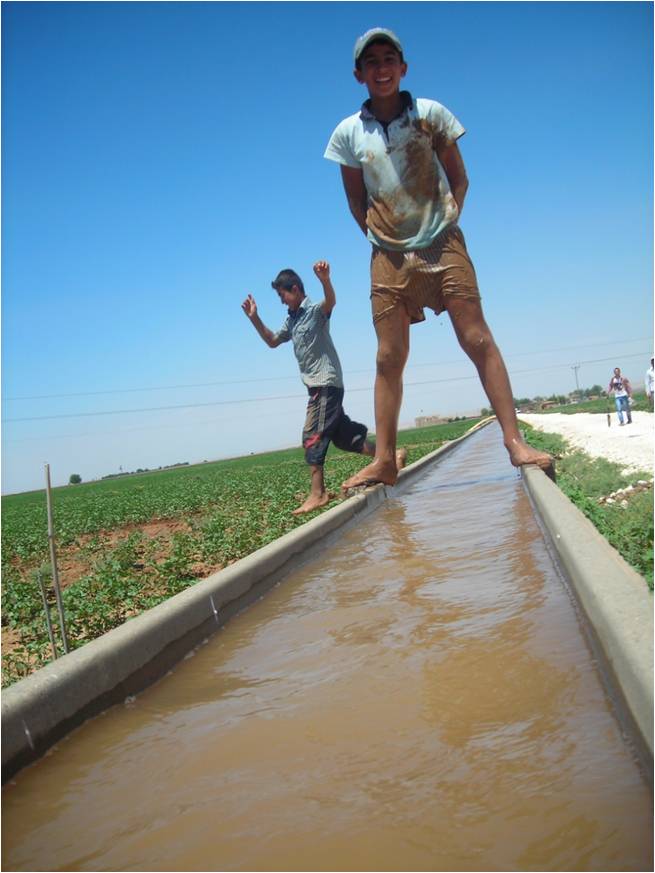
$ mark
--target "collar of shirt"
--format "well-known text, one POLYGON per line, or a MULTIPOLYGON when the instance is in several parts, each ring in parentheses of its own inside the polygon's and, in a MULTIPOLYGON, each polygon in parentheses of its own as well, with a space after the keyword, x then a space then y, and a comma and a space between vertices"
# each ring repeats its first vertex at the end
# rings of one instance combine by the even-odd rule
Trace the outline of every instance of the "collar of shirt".
MULTIPOLYGON (((408 91, 401 91, 400 96, 402 103, 401 109, 396 118, 402 117, 406 110, 413 108, 414 102, 410 92, 408 91)), ((371 100, 369 99, 362 104, 360 115, 363 119, 378 121, 378 120, 372 112, 371 109, 371 100)))
POLYGON ((302 310, 306 309, 310 302, 308 296, 305 296, 295 311, 288 308, 288 313, 289 317, 293 320, 299 316, 302 310))

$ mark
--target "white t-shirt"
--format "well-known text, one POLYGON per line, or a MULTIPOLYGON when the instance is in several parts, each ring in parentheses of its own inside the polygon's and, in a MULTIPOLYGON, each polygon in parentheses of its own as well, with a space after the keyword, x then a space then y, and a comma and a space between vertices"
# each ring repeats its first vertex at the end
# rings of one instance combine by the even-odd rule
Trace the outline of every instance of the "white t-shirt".
POLYGON ((625 378, 622 376, 613 376, 610 381, 610 386, 609 384, 610 391, 612 391, 615 397, 623 397, 628 396, 628 392, 625 383, 625 378))
POLYGON ((457 221, 458 210, 444 170, 434 148, 455 142, 466 131, 452 113, 438 102, 422 98, 413 99, 408 92, 400 92, 405 105, 401 114, 385 126, 372 115, 367 101, 359 112, 343 120, 333 132, 324 155, 328 159, 353 168, 361 168, 368 197, 367 224, 369 241, 385 249, 404 250, 421 249, 430 245, 438 234, 457 221))

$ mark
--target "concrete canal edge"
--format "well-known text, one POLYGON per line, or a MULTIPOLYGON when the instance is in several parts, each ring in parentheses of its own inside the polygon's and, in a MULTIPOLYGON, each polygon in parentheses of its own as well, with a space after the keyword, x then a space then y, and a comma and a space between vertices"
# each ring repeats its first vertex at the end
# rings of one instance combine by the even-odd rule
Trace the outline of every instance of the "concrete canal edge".
POLYGON ((552 481, 537 467, 523 468, 524 483, 573 594, 586 620, 594 649, 606 678, 619 714, 649 775, 653 764, 653 597, 644 580, 618 553, 552 481))
POLYGON ((343 526, 362 518, 407 485, 428 466, 439 461, 475 432, 495 419, 485 419, 459 438, 448 443, 402 470, 396 488, 379 485, 356 494, 285 535, 120 626, 51 663, 2 691, 2 777, 3 783, 22 767, 41 756, 52 745, 84 721, 145 688, 161 677, 195 647, 221 627, 227 621, 336 539, 343 526))

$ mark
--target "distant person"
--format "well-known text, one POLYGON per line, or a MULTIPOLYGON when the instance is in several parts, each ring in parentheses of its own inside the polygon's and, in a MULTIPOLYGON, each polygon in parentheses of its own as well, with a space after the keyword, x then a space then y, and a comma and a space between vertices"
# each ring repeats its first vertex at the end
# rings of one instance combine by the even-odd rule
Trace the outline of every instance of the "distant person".
MULTIPOLYGON (((375 457, 375 446, 367 438, 367 427, 351 420, 345 413, 343 407, 344 388, 341 365, 329 331, 329 320, 336 303, 336 295, 331 282, 329 263, 318 260, 313 269, 323 288, 325 299, 315 304, 306 296, 303 283, 297 273, 289 269, 282 270, 271 284, 278 294, 281 302, 288 310, 286 321, 280 330, 275 333, 265 326, 258 315, 256 301, 250 293, 242 305, 242 309, 266 344, 272 349, 292 339, 302 380, 310 393, 302 438, 306 461, 311 470, 310 494, 294 514, 308 513, 327 504, 331 500, 324 483, 324 463, 330 442, 341 450, 375 457)), ((399 451, 396 460, 399 467, 404 465, 407 453, 405 449, 399 451)))
POLYGON ((407 69, 400 40, 392 31, 377 26, 357 39, 354 49, 354 78, 367 88, 369 96, 360 109, 336 126, 323 156, 341 165, 341 173, 349 208, 360 229, 371 243, 371 296, 373 321, 378 343, 375 390, 376 452, 374 461, 344 483, 344 488, 379 482, 394 484, 397 476, 395 450, 403 384, 403 373, 410 347, 410 325, 425 320, 425 306, 438 314, 447 310, 460 345, 473 361, 502 429, 505 446, 514 467, 534 463, 553 475, 552 457, 525 444, 519 430, 508 376, 501 354, 484 319, 475 272, 458 223, 468 185, 466 170, 456 142, 465 129, 442 104, 399 90, 407 69))
POLYGON ((650 362, 650 366, 645 375, 645 390, 650 408, 653 410, 654 400, 654 387, 655 383, 654 370, 654 358, 651 356, 650 362))
POLYGON ((630 404, 630 399, 632 395, 632 391, 630 383, 627 377, 623 376, 619 367, 615 367, 614 371, 608 387, 608 394, 613 394, 620 427, 625 423, 632 424, 632 418, 630 404), (625 413, 627 417, 627 422, 624 422, 623 414, 625 413))

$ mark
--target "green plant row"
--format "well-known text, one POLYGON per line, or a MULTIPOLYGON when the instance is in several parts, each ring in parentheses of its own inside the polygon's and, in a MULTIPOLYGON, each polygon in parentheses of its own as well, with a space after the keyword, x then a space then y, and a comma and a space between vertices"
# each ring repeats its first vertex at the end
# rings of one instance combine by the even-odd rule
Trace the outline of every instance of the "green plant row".
POLYGON ((634 569, 643 576, 651 590, 653 589, 653 497, 652 490, 636 493, 627 501, 627 505, 599 503, 599 499, 640 480, 651 480, 652 476, 645 471, 625 475, 623 466, 602 458, 592 458, 583 451, 571 448, 565 440, 558 435, 542 432, 522 423, 521 427, 526 441, 557 456, 557 485, 594 525, 598 530, 634 569))

